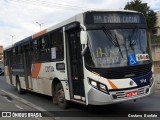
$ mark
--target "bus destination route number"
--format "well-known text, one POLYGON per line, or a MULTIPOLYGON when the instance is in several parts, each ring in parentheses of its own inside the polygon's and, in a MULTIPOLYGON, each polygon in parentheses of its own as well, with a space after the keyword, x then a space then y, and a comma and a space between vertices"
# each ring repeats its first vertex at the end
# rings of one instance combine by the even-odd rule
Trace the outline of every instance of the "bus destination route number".
POLYGON ((100 14, 98 15, 94 15, 93 17, 94 23, 141 23, 140 18, 140 16, 136 14, 137 15, 131 14, 127 15, 129 14, 100 14))

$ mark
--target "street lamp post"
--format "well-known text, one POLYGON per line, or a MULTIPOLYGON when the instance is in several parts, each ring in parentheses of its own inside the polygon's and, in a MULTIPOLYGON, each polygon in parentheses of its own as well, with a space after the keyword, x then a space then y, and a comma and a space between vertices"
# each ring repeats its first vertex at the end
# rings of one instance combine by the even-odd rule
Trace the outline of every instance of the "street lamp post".
POLYGON ((35 22, 40 26, 40 32, 41 30, 42 23, 43 25, 44 23, 35 22))
POLYGON ((15 35, 10 35, 12 39, 12 45, 13 43, 13 37, 15 37, 15 35))

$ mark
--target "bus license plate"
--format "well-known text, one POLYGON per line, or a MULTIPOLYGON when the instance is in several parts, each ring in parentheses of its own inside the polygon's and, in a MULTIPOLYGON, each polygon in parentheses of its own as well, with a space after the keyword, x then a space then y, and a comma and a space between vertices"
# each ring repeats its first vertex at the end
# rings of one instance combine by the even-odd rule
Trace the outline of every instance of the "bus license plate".
POLYGON ((126 95, 127 97, 136 96, 138 95, 138 90, 135 91, 127 92, 126 91, 126 95))

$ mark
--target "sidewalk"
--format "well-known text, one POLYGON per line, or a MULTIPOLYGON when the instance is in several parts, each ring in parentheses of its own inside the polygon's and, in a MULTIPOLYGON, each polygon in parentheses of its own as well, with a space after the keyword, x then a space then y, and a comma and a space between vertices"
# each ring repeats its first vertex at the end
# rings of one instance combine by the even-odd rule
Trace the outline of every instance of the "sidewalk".
POLYGON ((156 89, 159 90, 160 90, 160 74, 154 74, 155 84, 156 89))
POLYGON ((44 115, 44 110, 39 108, 40 109, 35 109, 37 108, 33 106, 35 105, 30 105, 33 103, 22 102, 26 100, 19 100, 15 97, 11 95, 0 89, 0 120, 54 120, 54 118, 52 117, 47 117, 47 113, 46 111, 44 115))

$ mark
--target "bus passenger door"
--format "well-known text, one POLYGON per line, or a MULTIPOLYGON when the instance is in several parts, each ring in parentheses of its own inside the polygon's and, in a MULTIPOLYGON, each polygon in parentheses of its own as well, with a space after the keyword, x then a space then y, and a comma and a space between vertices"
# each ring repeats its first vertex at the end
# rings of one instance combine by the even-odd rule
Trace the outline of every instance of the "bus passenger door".
POLYGON ((66 31, 66 35, 67 39, 66 41, 67 51, 67 62, 68 68, 69 82, 71 94, 71 99, 79 100, 81 101, 85 101, 84 82, 83 67, 83 63, 82 59, 81 50, 80 38, 79 33, 80 33, 80 29, 78 26, 77 28, 66 31))
POLYGON ((25 46, 24 47, 24 72, 26 87, 28 89, 32 89, 31 73, 31 60, 30 49, 29 45, 25 46))

